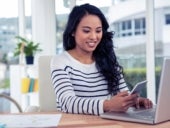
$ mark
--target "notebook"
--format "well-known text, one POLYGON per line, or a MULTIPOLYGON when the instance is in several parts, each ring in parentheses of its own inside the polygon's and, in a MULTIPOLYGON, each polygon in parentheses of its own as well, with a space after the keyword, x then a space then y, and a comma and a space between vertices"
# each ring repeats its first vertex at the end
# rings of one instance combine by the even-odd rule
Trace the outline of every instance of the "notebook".
POLYGON ((123 113, 117 112, 106 112, 100 115, 103 118, 117 120, 126 121, 143 123, 150 124, 155 124, 163 122, 170 120, 170 58, 164 58, 162 67, 160 81, 159 86, 159 90, 157 100, 157 104, 151 109, 140 109, 138 110, 134 108, 129 108, 127 112, 123 113))

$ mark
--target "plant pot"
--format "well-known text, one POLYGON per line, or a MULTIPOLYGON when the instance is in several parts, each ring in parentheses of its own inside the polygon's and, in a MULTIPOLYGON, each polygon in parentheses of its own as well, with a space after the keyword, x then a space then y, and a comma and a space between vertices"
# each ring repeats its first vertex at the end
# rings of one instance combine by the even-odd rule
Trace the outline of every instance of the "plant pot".
POLYGON ((32 56, 27 56, 25 57, 26 59, 26 64, 33 64, 34 62, 34 57, 32 56))

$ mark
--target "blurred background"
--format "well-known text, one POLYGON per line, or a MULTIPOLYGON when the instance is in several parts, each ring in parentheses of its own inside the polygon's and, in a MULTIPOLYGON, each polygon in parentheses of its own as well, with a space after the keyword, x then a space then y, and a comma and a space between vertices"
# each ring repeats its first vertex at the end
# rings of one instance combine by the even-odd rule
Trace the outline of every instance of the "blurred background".
MULTIPOLYGON (((63 52, 62 43, 62 36, 69 13, 73 6, 88 3, 95 5, 100 8, 107 18, 110 25, 109 30, 115 33, 113 39, 116 53, 120 63, 124 67, 125 79, 131 89, 137 82, 147 79, 151 86, 144 89, 141 95, 146 96, 156 101, 156 97, 159 89, 159 81, 163 58, 170 56, 170 40, 169 36, 170 30, 170 1, 166 0, 92 0, 1 0, 0 3, 0 93, 11 95, 11 78, 18 76, 10 76, 10 65, 19 65, 19 57, 14 55, 14 51, 16 47, 17 41, 15 37, 19 35, 32 40, 39 42, 42 52, 35 55, 36 56, 34 65, 37 65, 38 56, 45 55, 54 55, 63 52)), ((0 98, 0 107, 1 111, 10 111, 10 106, 7 100, 0 98)))

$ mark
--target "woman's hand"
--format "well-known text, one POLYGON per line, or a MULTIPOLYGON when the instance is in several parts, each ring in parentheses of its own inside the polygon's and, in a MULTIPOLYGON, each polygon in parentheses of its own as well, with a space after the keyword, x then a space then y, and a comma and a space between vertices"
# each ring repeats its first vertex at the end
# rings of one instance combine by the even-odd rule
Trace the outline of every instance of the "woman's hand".
POLYGON ((138 95, 136 94, 129 95, 128 91, 123 91, 125 92, 121 92, 114 96, 109 100, 105 100, 104 103, 104 111, 112 111, 123 112, 127 111, 128 108, 135 105, 137 103, 138 95))
POLYGON ((140 97, 138 97, 136 101, 135 107, 138 109, 138 108, 143 107, 147 109, 154 107, 153 106, 153 105, 152 101, 146 98, 140 97))

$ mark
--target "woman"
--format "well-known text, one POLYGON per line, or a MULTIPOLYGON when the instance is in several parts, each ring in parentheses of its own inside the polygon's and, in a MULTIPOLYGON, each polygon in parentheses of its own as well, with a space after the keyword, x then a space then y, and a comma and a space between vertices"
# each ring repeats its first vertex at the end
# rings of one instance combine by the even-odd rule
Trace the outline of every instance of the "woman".
POLYGON ((151 101, 145 98, 139 98, 137 94, 129 95, 127 86, 124 80, 123 75, 123 71, 117 60, 113 47, 112 36, 113 38, 113 33, 108 31, 109 26, 107 21, 105 17, 101 11, 96 7, 92 5, 88 4, 83 5, 77 6, 74 7, 69 16, 66 28, 63 35, 63 44, 65 51, 61 54, 54 57, 51 62, 51 68, 52 80, 54 88, 56 95, 56 101, 58 110, 69 113, 78 113, 98 115, 104 112, 109 111, 113 111, 124 112, 130 107, 144 105, 147 109, 152 107, 151 101))

